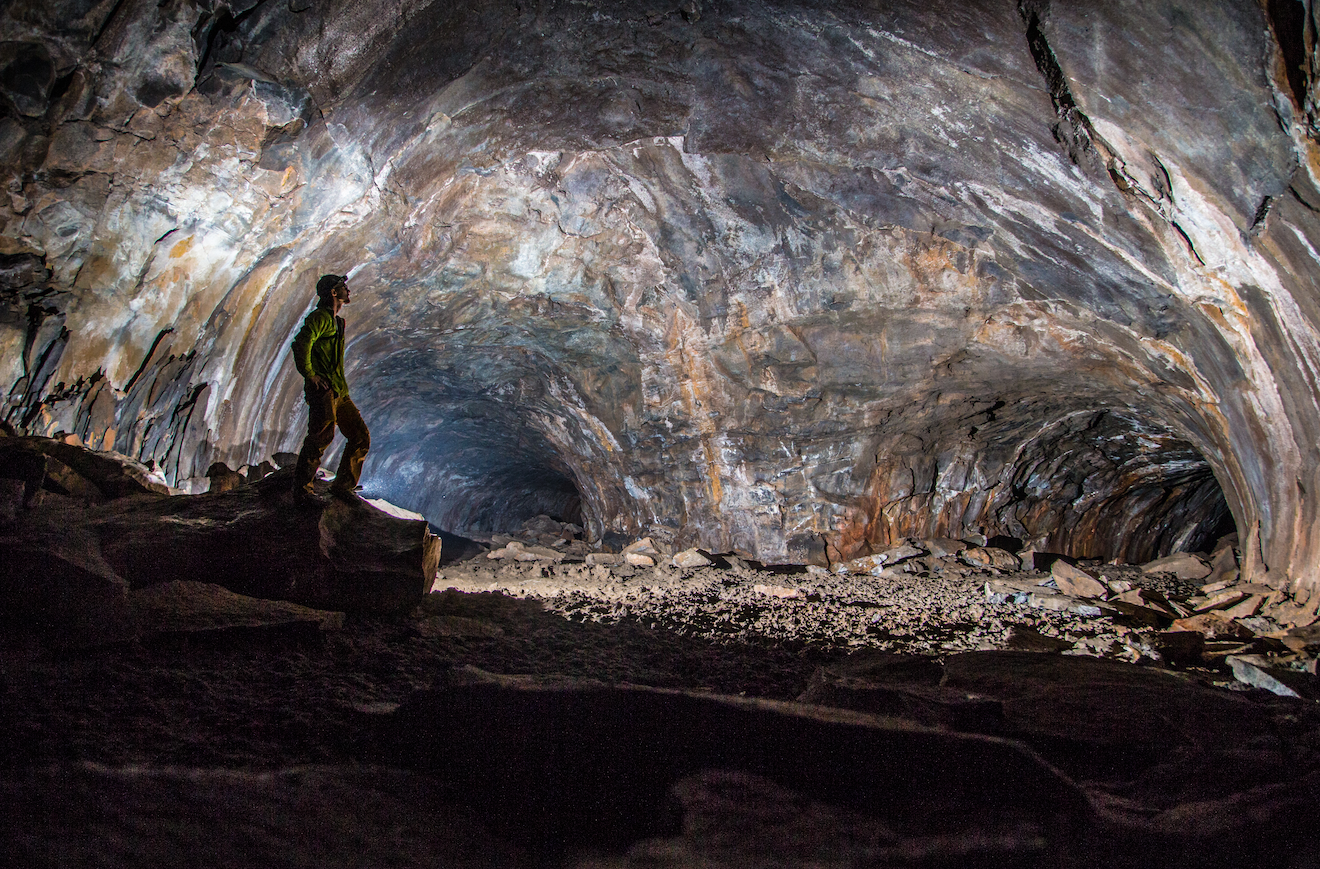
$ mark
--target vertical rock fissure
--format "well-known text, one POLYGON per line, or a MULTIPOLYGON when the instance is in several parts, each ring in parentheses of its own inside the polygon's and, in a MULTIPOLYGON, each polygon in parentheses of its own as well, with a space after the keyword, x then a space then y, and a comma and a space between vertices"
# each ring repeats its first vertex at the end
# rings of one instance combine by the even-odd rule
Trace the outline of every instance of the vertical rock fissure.
POLYGON ((1288 84, 1291 98, 1298 109, 1307 113, 1309 86, 1307 68, 1306 29, 1307 8, 1301 0, 1267 0, 1265 7, 1284 63, 1286 80, 1288 84))
POLYGON ((1097 148, 1097 137, 1087 116, 1078 108, 1062 68, 1041 27, 1042 20, 1049 14, 1049 0, 1020 0, 1018 8, 1025 24, 1028 46, 1036 66, 1044 79, 1058 119, 1051 128, 1055 139, 1067 149, 1070 159, 1080 167, 1097 171, 1107 171, 1105 156, 1097 148))
POLYGON ((126 384, 122 390, 126 393, 131 392, 141 376, 151 361, 164 338, 175 331, 171 326, 160 330, 138 368, 126 384))

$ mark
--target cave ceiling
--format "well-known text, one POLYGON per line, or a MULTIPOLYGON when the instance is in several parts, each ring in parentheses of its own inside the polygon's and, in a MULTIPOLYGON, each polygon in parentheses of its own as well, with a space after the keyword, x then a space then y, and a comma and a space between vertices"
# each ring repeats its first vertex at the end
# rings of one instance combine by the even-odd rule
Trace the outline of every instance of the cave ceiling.
POLYGON ((1011 536, 1032 549, 1135 560, 1202 544, 1236 525, 1254 570, 1308 589, 1320 579, 1317 251, 1320 246, 1309 10, 1293 0, 922 2, 276 2, 13 0, 0 13, 0 166, 8 185, 0 207, 0 378, 8 423, 29 433, 65 434, 156 463, 173 485, 195 489, 214 460, 240 466, 298 448, 306 416, 288 348, 323 272, 350 274, 348 379, 374 435, 364 483, 454 531, 498 532, 540 512, 580 519, 594 539, 639 536, 794 563, 846 557, 906 536, 1011 536))

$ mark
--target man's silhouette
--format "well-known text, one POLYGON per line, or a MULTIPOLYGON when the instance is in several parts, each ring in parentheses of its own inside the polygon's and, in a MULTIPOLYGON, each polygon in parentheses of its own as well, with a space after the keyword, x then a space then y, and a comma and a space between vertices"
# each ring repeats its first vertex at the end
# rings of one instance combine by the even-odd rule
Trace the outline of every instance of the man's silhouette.
POLYGON ((330 489, 332 495, 347 500, 356 500, 355 491, 370 444, 370 434, 358 410, 349 396, 344 371, 345 321, 337 313, 351 300, 346 276, 323 275, 317 283, 318 306, 308 315, 291 345, 296 367, 305 380, 304 393, 309 409, 308 429, 295 470, 294 491, 300 498, 314 499, 313 482, 323 454, 333 439, 336 425, 348 441, 330 489))

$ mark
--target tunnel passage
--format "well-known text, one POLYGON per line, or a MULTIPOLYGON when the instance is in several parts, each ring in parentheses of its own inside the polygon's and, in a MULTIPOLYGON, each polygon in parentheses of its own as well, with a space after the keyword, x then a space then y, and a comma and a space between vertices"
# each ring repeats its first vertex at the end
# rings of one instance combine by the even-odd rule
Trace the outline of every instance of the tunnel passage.
POLYGON ((1031 542, 1035 549, 1078 557, 1116 559, 1138 564, 1176 551, 1204 551, 1211 547, 1218 536, 1234 531, 1233 519, 1210 464, 1189 442, 1162 428, 1117 412, 1097 411, 1068 416, 1023 444, 1002 477, 1003 485, 989 506, 996 525, 1011 536, 1031 542))
POLYGON ((1014 540, 1023 548, 1081 558, 1097 558, 1139 563, 1178 551, 1205 551, 1221 536, 1235 530, 1234 519, 1209 461, 1185 437, 1130 410, 1086 410, 1063 413, 1022 402, 995 405, 995 410, 945 423, 941 431, 900 438, 892 455, 880 458, 877 506, 868 534, 870 548, 878 549, 904 537, 965 537, 976 534, 1014 540))
POLYGON ((543 366, 543 357, 527 354, 520 347, 465 346, 453 338, 444 347, 412 346, 392 330, 363 328, 363 338, 352 346, 349 375, 356 399, 372 429, 372 447, 363 474, 367 491, 422 514, 437 527, 453 533, 482 535, 518 531, 526 520, 542 513, 561 521, 583 524, 583 500, 574 469, 565 460, 563 446, 546 437, 547 426, 563 433, 562 410, 546 381, 554 375, 543 366))
POLYGON ((510 417, 506 411, 489 403, 472 402, 463 407, 452 406, 428 429, 418 432, 415 420, 398 425, 389 420, 379 427, 383 433, 372 442, 375 458, 368 468, 370 488, 390 501, 422 513, 439 528, 457 533, 480 534, 517 531, 528 518, 544 513, 560 521, 582 524, 582 501, 577 487, 547 441, 533 428, 510 417))

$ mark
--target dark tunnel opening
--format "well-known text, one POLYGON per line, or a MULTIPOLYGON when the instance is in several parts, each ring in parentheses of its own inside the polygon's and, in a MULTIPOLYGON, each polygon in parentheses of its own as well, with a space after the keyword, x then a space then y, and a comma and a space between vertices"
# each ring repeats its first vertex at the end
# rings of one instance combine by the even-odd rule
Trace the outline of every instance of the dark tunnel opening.
POLYGON ((371 491, 400 506, 420 513, 441 530, 469 537, 514 532, 534 516, 547 515, 557 521, 583 525, 583 501, 578 487, 547 441, 534 429, 514 424, 491 412, 464 417, 453 417, 423 433, 405 430, 385 430, 373 443, 373 458, 369 459, 365 481, 371 491))
POLYGON ((1217 539, 1235 530, 1234 518, 1210 463, 1189 441, 1162 427, 1118 412, 1098 411, 1070 416, 1034 436, 1019 449, 1003 487, 990 508, 999 529, 1036 549, 1081 558, 1102 558, 1140 564, 1178 551, 1208 551, 1217 539))
POLYGON ((576 473, 547 432, 561 428, 560 409, 551 401, 538 370, 528 370, 526 354, 488 345, 459 347, 453 342, 443 349, 400 347, 387 333, 375 332, 353 348, 356 354, 373 360, 357 381, 374 439, 362 479, 368 491, 422 515, 440 531, 483 540, 496 533, 517 533, 526 521, 540 515, 583 527, 588 505, 584 503, 576 473))

